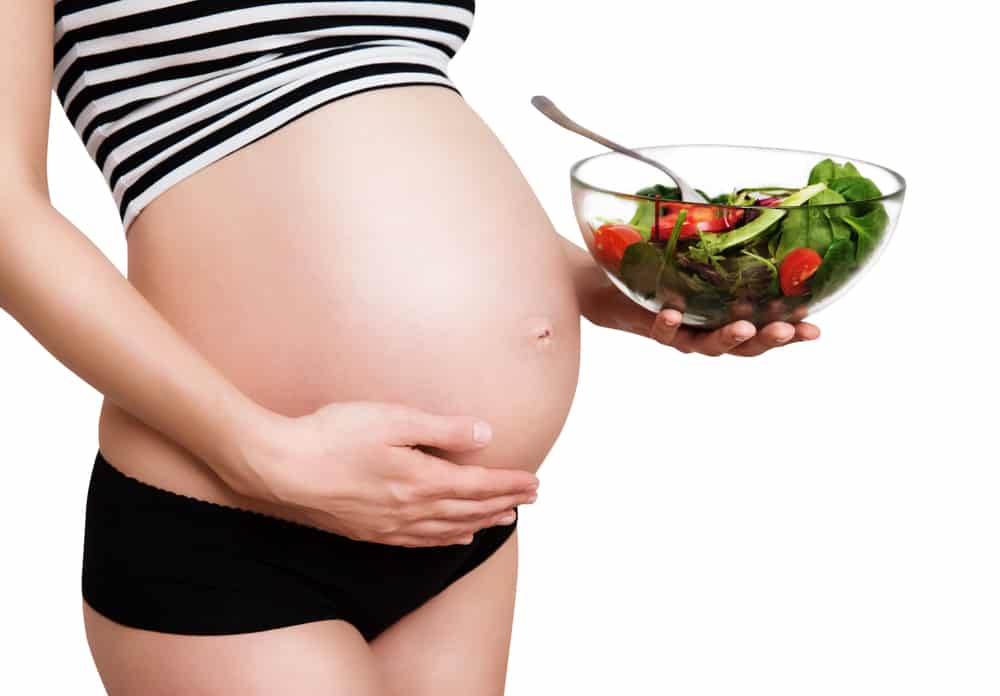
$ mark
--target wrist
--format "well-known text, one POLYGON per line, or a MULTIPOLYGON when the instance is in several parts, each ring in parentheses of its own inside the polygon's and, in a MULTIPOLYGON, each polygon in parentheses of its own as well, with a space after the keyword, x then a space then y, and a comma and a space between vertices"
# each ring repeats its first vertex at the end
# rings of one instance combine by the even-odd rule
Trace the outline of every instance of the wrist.
POLYGON ((218 447, 209 465, 228 487, 242 495, 272 502, 278 502, 269 473, 265 466, 281 459, 283 455, 279 446, 288 440, 279 436, 289 418, 247 398, 246 403, 232 413, 225 435, 219 438, 218 447))

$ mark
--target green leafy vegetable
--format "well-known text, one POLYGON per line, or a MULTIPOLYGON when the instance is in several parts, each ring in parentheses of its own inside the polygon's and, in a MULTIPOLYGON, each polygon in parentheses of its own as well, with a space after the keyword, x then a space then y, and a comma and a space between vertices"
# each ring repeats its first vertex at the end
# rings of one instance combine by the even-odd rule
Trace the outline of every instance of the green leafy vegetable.
POLYGON ((827 295, 837 290, 855 267, 855 258, 854 245, 848 240, 837 240, 831 244, 823 258, 823 262, 808 283, 815 298, 827 295))
POLYGON ((857 217, 849 215, 843 216, 843 221, 856 232, 857 238, 856 262, 858 266, 868 259, 877 247, 882 235, 888 226, 889 222, 889 217, 883 205, 877 204, 872 210, 863 216, 857 217))
POLYGON ((882 197, 882 194, 878 187, 868 178, 860 176, 850 176, 836 179, 829 183, 830 189, 840 194, 845 200, 853 202, 870 200, 882 197))
POLYGON ((809 186, 819 183, 829 184, 835 180, 840 178, 860 176, 860 173, 852 163, 848 162, 843 165, 839 165, 831 159, 828 158, 823 160, 819 163, 811 170, 808 182, 809 186))
POLYGON ((826 188, 813 196, 807 206, 788 211, 788 216, 782 226, 781 238, 775 253, 776 260, 780 262, 791 250, 801 247, 810 247, 823 256, 835 239, 850 239, 850 228, 837 218, 838 208, 822 208, 812 207, 814 203, 820 205, 844 203, 845 199, 840 193, 826 188))
POLYGON ((656 293, 659 275, 664 262, 662 250, 658 246, 642 242, 637 242, 628 246, 625 250, 621 264, 620 271, 621 278, 630 289, 639 294, 646 297, 652 297, 656 293))

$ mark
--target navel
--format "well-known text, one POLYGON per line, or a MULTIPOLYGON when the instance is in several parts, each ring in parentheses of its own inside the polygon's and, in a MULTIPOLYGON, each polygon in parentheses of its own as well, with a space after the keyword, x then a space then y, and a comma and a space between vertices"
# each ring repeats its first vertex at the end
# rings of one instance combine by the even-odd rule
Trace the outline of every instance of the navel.
POLYGON ((524 321, 524 333, 534 344, 538 349, 548 349, 554 342, 554 328, 552 320, 548 317, 543 315, 527 317, 524 321))

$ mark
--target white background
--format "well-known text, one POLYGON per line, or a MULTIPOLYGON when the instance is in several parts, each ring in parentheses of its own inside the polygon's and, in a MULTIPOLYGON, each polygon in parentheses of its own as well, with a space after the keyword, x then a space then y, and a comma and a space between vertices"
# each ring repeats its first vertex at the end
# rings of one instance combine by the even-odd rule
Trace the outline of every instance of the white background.
MULTIPOLYGON (((997 61, 993 31, 971 2, 935 4, 858 2, 680 3, 628 0, 605 3, 481 0, 473 35, 453 64, 452 77, 512 152, 561 233, 582 245, 567 195, 569 165, 601 149, 555 127, 528 106, 531 94, 543 92, 592 128, 635 145, 686 142, 753 144, 827 151, 883 163, 906 175, 910 187, 897 234, 876 267, 849 295, 816 317, 825 337, 755 359, 687 357, 636 336, 601 330, 585 322, 580 384, 570 419, 543 469, 540 502, 521 511, 521 576, 507 694, 844 695, 1000 694, 1000 475, 997 470, 994 296, 999 283, 992 246, 997 236, 996 112, 987 108, 996 82, 986 66, 997 61)), ((0 313, 0 421, 3 435, 2 574, 3 694, 103 693, 85 643, 80 610, 79 577, 86 485, 95 449, 99 394, 49 355, 10 316, 0 313)), ((106 186, 57 105, 53 110, 50 174, 53 202, 125 272, 125 242, 106 186)))

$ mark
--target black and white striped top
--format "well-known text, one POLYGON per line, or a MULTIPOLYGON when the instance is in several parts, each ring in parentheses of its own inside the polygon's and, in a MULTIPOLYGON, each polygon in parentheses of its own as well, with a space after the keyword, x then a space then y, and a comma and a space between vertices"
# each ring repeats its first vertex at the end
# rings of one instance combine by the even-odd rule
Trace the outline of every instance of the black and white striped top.
POLYGON ((362 91, 398 85, 437 84, 457 91, 447 75, 448 63, 471 31, 475 0, 301 0, 294 2, 267 0, 55 0, 54 82, 56 93, 73 125, 108 182, 122 218, 126 238, 131 223, 148 203, 184 178, 324 104, 362 91))

